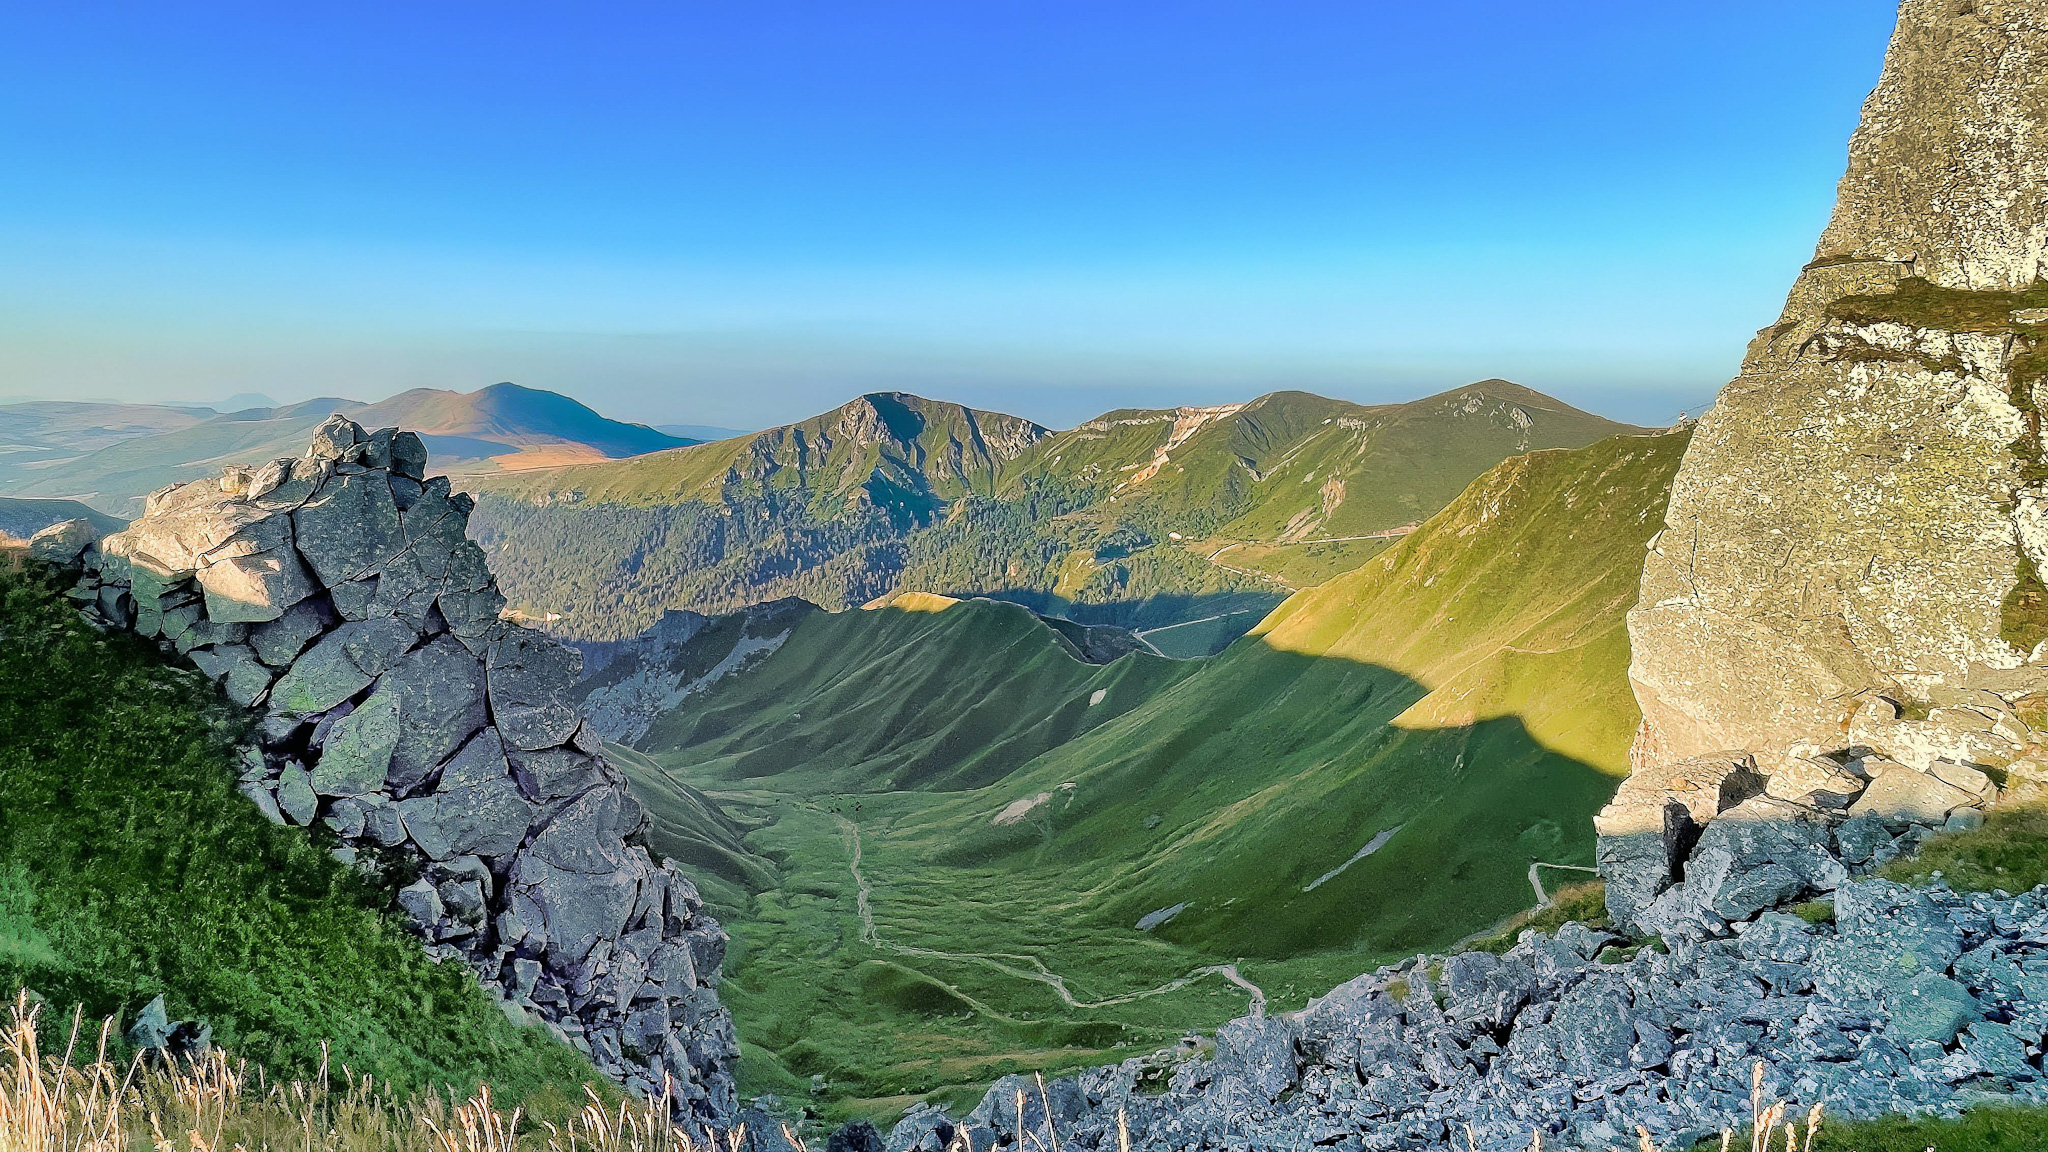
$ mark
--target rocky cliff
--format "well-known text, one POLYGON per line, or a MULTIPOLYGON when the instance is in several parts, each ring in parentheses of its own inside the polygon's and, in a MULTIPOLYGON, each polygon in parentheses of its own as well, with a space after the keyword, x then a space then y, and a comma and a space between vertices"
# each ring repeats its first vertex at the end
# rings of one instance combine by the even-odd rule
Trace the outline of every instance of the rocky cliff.
MULTIPOLYGON (((1948 810, 1985 804, 1984 780, 2032 789, 2048 765, 2037 705, 2048 685, 2048 595, 2036 571, 2048 558, 2048 496, 2038 419, 2048 326, 2048 71, 2048 11, 2026 0, 1906 0, 1878 87, 1855 134, 1833 221, 1775 323, 1753 341, 1741 372, 1700 423, 1674 486, 1664 530, 1653 540, 1630 630, 1633 684, 1645 717, 1632 753, 1637 775, 1601 820, 1612 911, 1628 924, 1681 875, 1698 825, 1763 792, 1824 825, 1849 813, 1943 821, 1948 810)), ((1787 885, 1825 891, 1827 881, 1773 877, 1787 885)))
POLYGON ((434 954, 469 965, 515 1019, 537 1017, 626 1087, 653 1096, 671 1088, 687 1116, 717 1125, 733 1116, 736 1038, 715 990, 727 938, 689 880, 642 847, 643 812, 569 697, 581 661, 570 648, 498 617, 504 601, 466 527, 471 504, 441 477, 426 478, 427 453, 418 435, 389 428, 371 434, 339 415, 319 426, 305 455, 157 491, 132 526, 95 542, 83 520, 51 530, 34 541, 39 556, 83 570, 73 598, 108 627, 130 628, 186 656, 237 702, 261 712, 257 741, 246 752, 242 789, 274 821, 332 829, 342 858, 370 869, 419 877, 397 893, 400 907, 434 954))

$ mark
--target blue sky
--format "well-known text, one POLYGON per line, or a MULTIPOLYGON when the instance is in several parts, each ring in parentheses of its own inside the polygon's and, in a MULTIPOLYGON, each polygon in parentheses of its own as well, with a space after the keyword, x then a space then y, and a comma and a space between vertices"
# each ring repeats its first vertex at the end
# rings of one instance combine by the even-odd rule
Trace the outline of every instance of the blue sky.
POLYGON ((754 427, 810 415, 861 391, 899 387, 1066 425, 1115 406, 1211 403, 1291 386, 1364 401, 1405 398, 1499 374, 1619 418, 1661 422, 1713 395, 1776 307, 1823 225, 1859 104, 1876 78, 1895 7, 1877 0, 1724 0, 1720 4, 1037 0, 811 2, 219 4, 7 5, 0 16, 0 395, 202 400, 243 391, 375 398, 409 386, 470 389, 503 379, 564 391, 622 418, 754 427))

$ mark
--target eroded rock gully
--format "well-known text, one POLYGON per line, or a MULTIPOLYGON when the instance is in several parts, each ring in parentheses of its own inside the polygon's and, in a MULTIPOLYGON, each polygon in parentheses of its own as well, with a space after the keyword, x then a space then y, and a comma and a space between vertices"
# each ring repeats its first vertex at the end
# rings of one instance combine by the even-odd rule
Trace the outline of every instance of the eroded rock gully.
POLYGON ((727 937, 684 874, 651 859, 640 838, 645 815, 570 698, 581 658, 545 635, 499 619, 503 604, 480 549, 465 536, 471 501, 426 472, 427 450, 413 432, 366 431, 338 415, 318 428, 305 455, 158 491, 129 529, 96 541, 76 520, 36 539, 36 555, 82 572, 71 596, 104 626, 132 629, 185 655, 238 703, 261 711, 258 742, 245 751, 241 790, 273 821, 332 828, 349 863, 397 858, 420 872, 397 902, 436 956, 469 966, 515 1019, 538 1018, 626 1087, 655 1096, 671 1084, 687 1116, 720 1127, 733 1117, 737 1040, 715 992, 727 937))

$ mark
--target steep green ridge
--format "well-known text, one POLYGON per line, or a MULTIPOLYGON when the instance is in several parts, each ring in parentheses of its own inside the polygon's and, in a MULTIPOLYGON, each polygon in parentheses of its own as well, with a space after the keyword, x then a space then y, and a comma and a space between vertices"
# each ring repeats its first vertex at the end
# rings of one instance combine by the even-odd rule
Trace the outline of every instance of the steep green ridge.
POLYGON ((1273 393, 1236 408, 1155 412, 1114 412, 1048 439, 1006 473, 1004 494, 1013 494, 1041 479, 1064 479, 1118 498, 1126 522, 1142 514, 1189 517, 1190 534, 1248 540, 1297 540, 1358 535, 1414 523, 1444 507, 1481 473, 1508 456, 1545 448, 1576 447, 1632 429, 1507 381, 1489 380, 1408 403, 1362 406, 1300 392, 1273 393), (1130 461, 1161 461, 1156 471, 1131 470, 1130 461))
POLYGON ((691 443, 646 427, 606 419, 583 405, 558 394, 503 383, 468 394, 419 388, 376 403, 325 397, 287 406, 221 413, 140 405, 61 406, 42 403, 0 407, 0 433, 19 429, 38 446, 35 451, 0 452, 0 490, 12 496, 73 497, 118 514, 139 514, 142 498, 159 488, 215 472, 222 466, 299 455, 312 428, 331 413, 345 413, 368 427, 403 426, 425 434, 438 469, 459 476, 523 466, 527 459, 548 463, 650 452, 691 443))
POLYGON ((1293 588, 1348 570, 1385 547, 1395 531, 1438 511, 1481 472, 1517 452, 1582 445, 1629 429, 1505 381, 1488 381, 1409 403, 1368 407, 1292 391, 1222 408, 1115 412, 1058 434, 1013 418, 897 394, 868 396, 805 423, 637 460, 478 480, 480 529, 510 599, 530 615, 561 614, 557 630, 576 639, 615 639, 645 629, 667 608, 714 613, 769 599, 798 595, 837 611, 899 589, 1011 599, 1044 614, 1142 628, 1241 615, 1214 639, 1233 639, 1293 588))
POLYGON ((805 422, 616 464, 589 465, 474 481, 480 503, 471 524, 513 606, 535 617, 559 613, 558 633, 577 639, 616 639, 639 633, 671 608, 718 613, 769 600, 796 596, 833 608, 853 607, 893 590, 905 540, 963 494, 993 491, 1000 468, 1047 433, 1028 421, 900 393, 867 395, 805 422))
MULTIPOLYGON (((1270 394, 1241 405, 1167 410, 1118 410, 1046 439, 1005 470, 994 501, 965 500, 945 524, 911 546, 902 580, 905 587, 1003 596, 1045 612, 1145 627, 1268 608, 1283 594, 1350 570, 1390 544, 1386 533, 1413 525, 1451 502, 1473 479, 1508 456, 1545 448, 1576 447, 1632 429, 1506 381, 1488 380, 1408 403, 1364 406, 1295 391, 1270 394)), ((1223 637, 1240 635, 1254 615, 1223 637)))
POLYGON ((272 826, 236 790, 232 740, 246 720, 194 672, 171 667, 133 637, 94 634, 39 574, 0 573, 0 997, 26 985, 46 997, 62 1016, 81 1004, 88 1020, 115 1014, 127 1022, 151 997, 165 993, 172 1016, 207 1020, 218 1043, 278 1074, 311 1075, 328 1043, 334 1060, 404 1092, 491 1083, 502 1095, 555 1113, 580 1106, 581 1084, 602 1082, 583 1058, 539 1028, 513 1026, 461 965, 438 965, 378 911, 387 899, 327 855, 304 830, 272 826))
MULTIPOLYGON (((781 878, 733 920, 736 944, 727 984, 757 1090, 823 1075, 850 1109, 873 1108, 1013 1070, 1106 1060, 1243 1012, 1248 994, 1212 968, 1231 961, 1281 1009, 1394 956, 1445 945, 1529 906, 1529 865, 1592 863, 1591 816, 1613 791, 1638 717, 1627 685, 1625 615, 1686 437, 1618 436, 1579 450, 1539 452, 1505 461, 1381 558, 1291 600, 1219 657, 1193 662, 1131 654, 1103 667, 1073 662, 1026 614, 983 600, 923 613, 890 609, 809 617, 773 655, 681 702, 639 744, 669 780, 696 788, 746 826, 745 847, 774 861, 781 878)), ((686 837, 689 821, 648 791, 657 827, 686 837)))

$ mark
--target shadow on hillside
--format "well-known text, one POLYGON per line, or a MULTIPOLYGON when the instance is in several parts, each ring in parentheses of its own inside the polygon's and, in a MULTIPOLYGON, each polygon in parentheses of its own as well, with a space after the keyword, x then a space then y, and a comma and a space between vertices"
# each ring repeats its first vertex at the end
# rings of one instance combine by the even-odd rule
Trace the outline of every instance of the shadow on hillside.
POLYGON ((1246 623, 1230 640, 1245 633, 1285 598, 1281 593, 1225 592, 1195 594, 1164 594, 1094 602, 1080 602, 1039 590, 961 588, 944 593, 957 598, 983 598, 1015 603, 1041 615, 1057 617, 1088 625, 1111 625, 1136 630, 1159 628, 1236 613, 1246 613, 1246 623))
MULTIPOLYGON (((1142 917, 1183 906, 1150 930, 1158 937, 1221 956, 1278 959, 1338 950, 1390 954, 1443 946, 1533 905, 1530 864, 1591 865, 1594 816, 1619 779, 1548 746, 1538 731, 1625 747, 1635 719, 1622 668, 1523 686, 1523 712, 1430 729, 1395 728, 1392 721, 1429 693, 1423 685, 1388 668, 1337 657, 1299 655, 1245 640, 1206 663, 1129 660, 1018 677, 973 677, 960 652, 974 638, 926 634, 885 655, 849 645, 824 648, 748 689, 757 672, 685 701, 662 726, 658 758, 674 777, 713 791, 731 787, 808 803, 903 791, 930 797, 866 831, 876 877, 1014 877, 1017 908, 989 907, 991 916, 1082 896, 1069 911, 1109 932, 1134 932, 1142 917)), ((684 845, 707 824, 646 793, 658 845, 684 845)), ((716 869, 734 845, 722 844, 662 850, 716 869)), ((758 895, 766 880, 756 868, 728 878, 758 895)))

